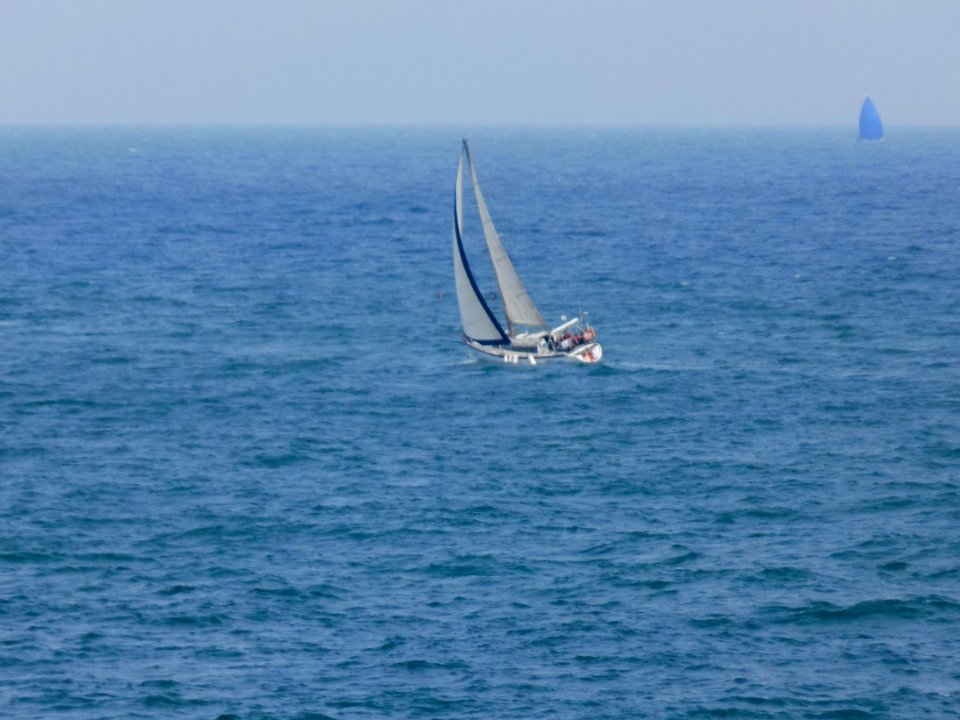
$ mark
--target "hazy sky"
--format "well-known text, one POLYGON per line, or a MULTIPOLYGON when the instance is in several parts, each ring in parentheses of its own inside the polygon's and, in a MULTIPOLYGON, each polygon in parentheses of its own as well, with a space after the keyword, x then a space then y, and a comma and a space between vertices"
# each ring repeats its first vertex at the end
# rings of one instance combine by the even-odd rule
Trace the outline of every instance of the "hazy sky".
POLYGON ((852 124, 865 94, 873 96, 886 124, 960 124, 960 0, 632 0, 487 0, 467 2, 432 0, 149 0, 0 0, 0 123, 351 123, 516 124, 852 124))

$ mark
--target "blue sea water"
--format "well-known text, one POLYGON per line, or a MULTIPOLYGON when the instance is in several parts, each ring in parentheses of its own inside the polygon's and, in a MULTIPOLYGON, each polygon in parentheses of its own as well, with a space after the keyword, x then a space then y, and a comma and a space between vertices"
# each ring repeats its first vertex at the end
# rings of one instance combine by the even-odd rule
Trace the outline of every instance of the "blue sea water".
MULTIPOLYGON (((600 366, 501 367, 472 361, 460 341, 450 256, 453 185, 461 131, 450 129, 5 128, 0 131, 0 716, 12 718, 948 718, 960 709, 960 130, 892 129, 883 143, 857 143, 852 129, 476 129, 468 133, 491 212, 533 296, 550 320, 587 308, 606 351, 600 366)), ((468 248, 482 282, 489 282, 476 220, 467 217, 468 248)))

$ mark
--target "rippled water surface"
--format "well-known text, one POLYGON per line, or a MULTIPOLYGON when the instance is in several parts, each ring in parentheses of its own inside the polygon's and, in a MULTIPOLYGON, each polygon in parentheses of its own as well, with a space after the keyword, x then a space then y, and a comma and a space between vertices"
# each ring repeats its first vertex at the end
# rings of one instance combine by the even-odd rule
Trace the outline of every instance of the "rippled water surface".
MULTIPOLYGON (((535 300, 550 319, 587 308, 606 351, 601 366, 498 367, 472 361, 459 341, 450 254, 452 191, 461 134, 454 129, 4 129, 0 133, 0 716, 14 718, 945 718, 960 715, 960 131, 903 129, 879 143, 855 143, 852 130, 475 130, 469 136, 491 211, 535 300)), ((467 217, 468 246, 481 282, 493 290, 473 217, 467 217)))

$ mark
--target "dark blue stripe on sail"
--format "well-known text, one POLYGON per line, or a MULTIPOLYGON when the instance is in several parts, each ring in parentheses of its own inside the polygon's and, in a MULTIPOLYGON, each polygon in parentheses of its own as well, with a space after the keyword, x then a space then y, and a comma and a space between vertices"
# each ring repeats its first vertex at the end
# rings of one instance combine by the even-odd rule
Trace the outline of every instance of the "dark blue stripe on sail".
POLYGON ((496 318, 491 311, 480 291, 473 275, 466 257, 459 226, 457 211, 457 199, 455 190, 454 207, 454 223, 458 249, 462 265, 472 288, 477 298, 501 337, 500 339, 492 340, 479 340, 471 338, 476 342, 487 345, 502 344, 510 342, 496 318))

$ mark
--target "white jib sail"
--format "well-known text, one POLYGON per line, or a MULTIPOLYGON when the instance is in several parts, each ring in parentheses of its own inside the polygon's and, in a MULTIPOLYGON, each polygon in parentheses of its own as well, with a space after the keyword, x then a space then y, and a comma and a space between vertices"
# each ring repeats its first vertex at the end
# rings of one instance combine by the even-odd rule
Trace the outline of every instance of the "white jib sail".
POLYGON ((463 159, 462 154, 457 173, 453 236, 453 250, 455 282, 463 330, 468 337, 483 342, 508 342, 501 328, 492 315, 482 298, 469 269, 462 242, 462 205, 463 159))
POLYGON ((500 291, 508 321, 512 330, 515 325, 538 327, 546 327, 546 323, 521 281, 497 233, 483 197, 467 143, 463 141, 471 173, 471 178, 482 223, 483 232, 498 281, 500 291))

